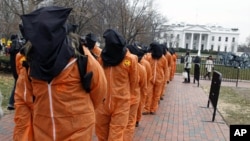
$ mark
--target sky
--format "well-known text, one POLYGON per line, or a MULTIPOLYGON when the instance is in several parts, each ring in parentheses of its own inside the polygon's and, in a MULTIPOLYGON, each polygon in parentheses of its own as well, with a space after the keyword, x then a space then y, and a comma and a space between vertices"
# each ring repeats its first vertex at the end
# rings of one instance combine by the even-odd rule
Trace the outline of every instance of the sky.
POLYGON ((154 0, 154 8, 158 9, 161 14, 167 17, 169 23, 178 23, 182 22, 190 24, 211 25, 216 25, 221 26, 227 28, 237 28, 240 30, 239 41, 240 44, 246 42, 246 38, 250 35, 250 0, 154 0))

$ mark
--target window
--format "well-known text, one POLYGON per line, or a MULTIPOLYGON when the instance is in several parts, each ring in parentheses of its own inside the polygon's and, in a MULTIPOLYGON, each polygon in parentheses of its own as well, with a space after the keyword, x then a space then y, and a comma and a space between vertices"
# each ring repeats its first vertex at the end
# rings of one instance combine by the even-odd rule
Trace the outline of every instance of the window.
POLYGON ((225 46, 224 51, 225 52, 227 52, 227 46, 225 46))
POLYGON ((186 36, 186 40, 189 40, 189 36, 186 36))
POLYGON ((171 40, 174 36, 173 33, 172 35, 171 33, 171 40))
POLYGON ((201 44, 201 49, 203 52, 204 48, 204 44, 201 44))
POLYGON ((170 47, 172 47, 172 42, 170 42, 170 47))
POLYGON ((218 52, 220 52, 220 46, 218 46, 218 52))
POLYGON ((188 49, 188 42, 186 45, 186 49, 188 49))
POLYGON ((177 38, 178 40, 180 35, 178 34, 177 34, 177 38))
POLYGON ((226 43, 228 41, 228 37, 226 37, 225 40, 226 43))
POLYGON ((212 36, 212 41, 214 41, 214 36, 212 36))
POLYGON ((205 36, 203 34, 202 39, 203 42, 205 40, 205 36))
POLYGON ((221 41, 221 37, 220 38, 219 36, 218 41, 221 41))
POLYGON ((194 36, 194 40, 197 40, 197 36, 194 36))
POLYGON ((232 40, 232 42, 235 42, 235 37, 233 37, 232 40))
POLYGON ((213 51, 214 45, 211 45, 211 51, 213 51))
POLYGON ((177 41, 176 45, 177 49, 179 47, 179 43, 177 41))

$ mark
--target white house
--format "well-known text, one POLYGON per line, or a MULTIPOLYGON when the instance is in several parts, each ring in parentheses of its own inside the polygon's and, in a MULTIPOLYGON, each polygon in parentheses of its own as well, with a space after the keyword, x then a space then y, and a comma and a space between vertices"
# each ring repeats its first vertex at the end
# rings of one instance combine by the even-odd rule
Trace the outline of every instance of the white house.
POLYGON ((168 47, 181 48, 182 48, 198 50, 198 55, 200 55, 200 51, 203 50, 210 50, 224 52, 237 52, 238 41, 239 35, 240 34, 238 29, 236 28, 224 28, 220 26, 209 26, 203 25, 177 24, 173 24, 171 25, 166 25, 166 32, 161 34, 159 39, 158 40, 162 43, 167 43, 168 47))

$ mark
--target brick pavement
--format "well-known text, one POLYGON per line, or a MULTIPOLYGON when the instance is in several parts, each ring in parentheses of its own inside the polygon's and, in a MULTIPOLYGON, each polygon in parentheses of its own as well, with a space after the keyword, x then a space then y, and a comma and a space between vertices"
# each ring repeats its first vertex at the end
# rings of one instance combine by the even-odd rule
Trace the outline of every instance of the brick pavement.
MULTIPOLYGON (((156 115, 143 115, 142 120, 139 125, 136 129, 134 139, 134 141, 216 141, 229 141, 229 128, 226 124, 221 116, 217 110, 215 120, 216 121, 212 122, 213 107, 207 108, 207 103, 208 97, 200 87, 193 83, 187 84, 182 83, 183 80, 181 75, 175 75, 174 80, 170 82, 165 93, 164 100, 160 101, 159 109, 156 113, 156 115)), ((13 120, 13 113, 4 116, 2 120, 0 120, 0 141, 12 141, 12 134, 14 125, 13 120)), ((92 140, 96 140, 95 135, 92 140)), ((203 81, 199 83, 202 85, 203 81)))

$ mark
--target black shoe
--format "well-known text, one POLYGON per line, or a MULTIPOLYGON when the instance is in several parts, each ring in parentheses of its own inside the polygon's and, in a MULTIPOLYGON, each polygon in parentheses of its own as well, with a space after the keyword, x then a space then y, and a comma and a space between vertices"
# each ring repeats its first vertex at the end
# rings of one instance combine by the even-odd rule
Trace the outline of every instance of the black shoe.
POLYGON ((135 125, 135 127, 138 127, 139 126, 139 122, 137 121, 135 125))
POLYGON ((142 115, 149 115, 151 113, 147 112, 143 112, 142 115))
POLYGON ((12 106, 8 106, 7 109, 10 110, 14 110, 16 109, 12 106))
POLYGON ((155 112, 150 112, 151 115, 155 115, 155 112))

